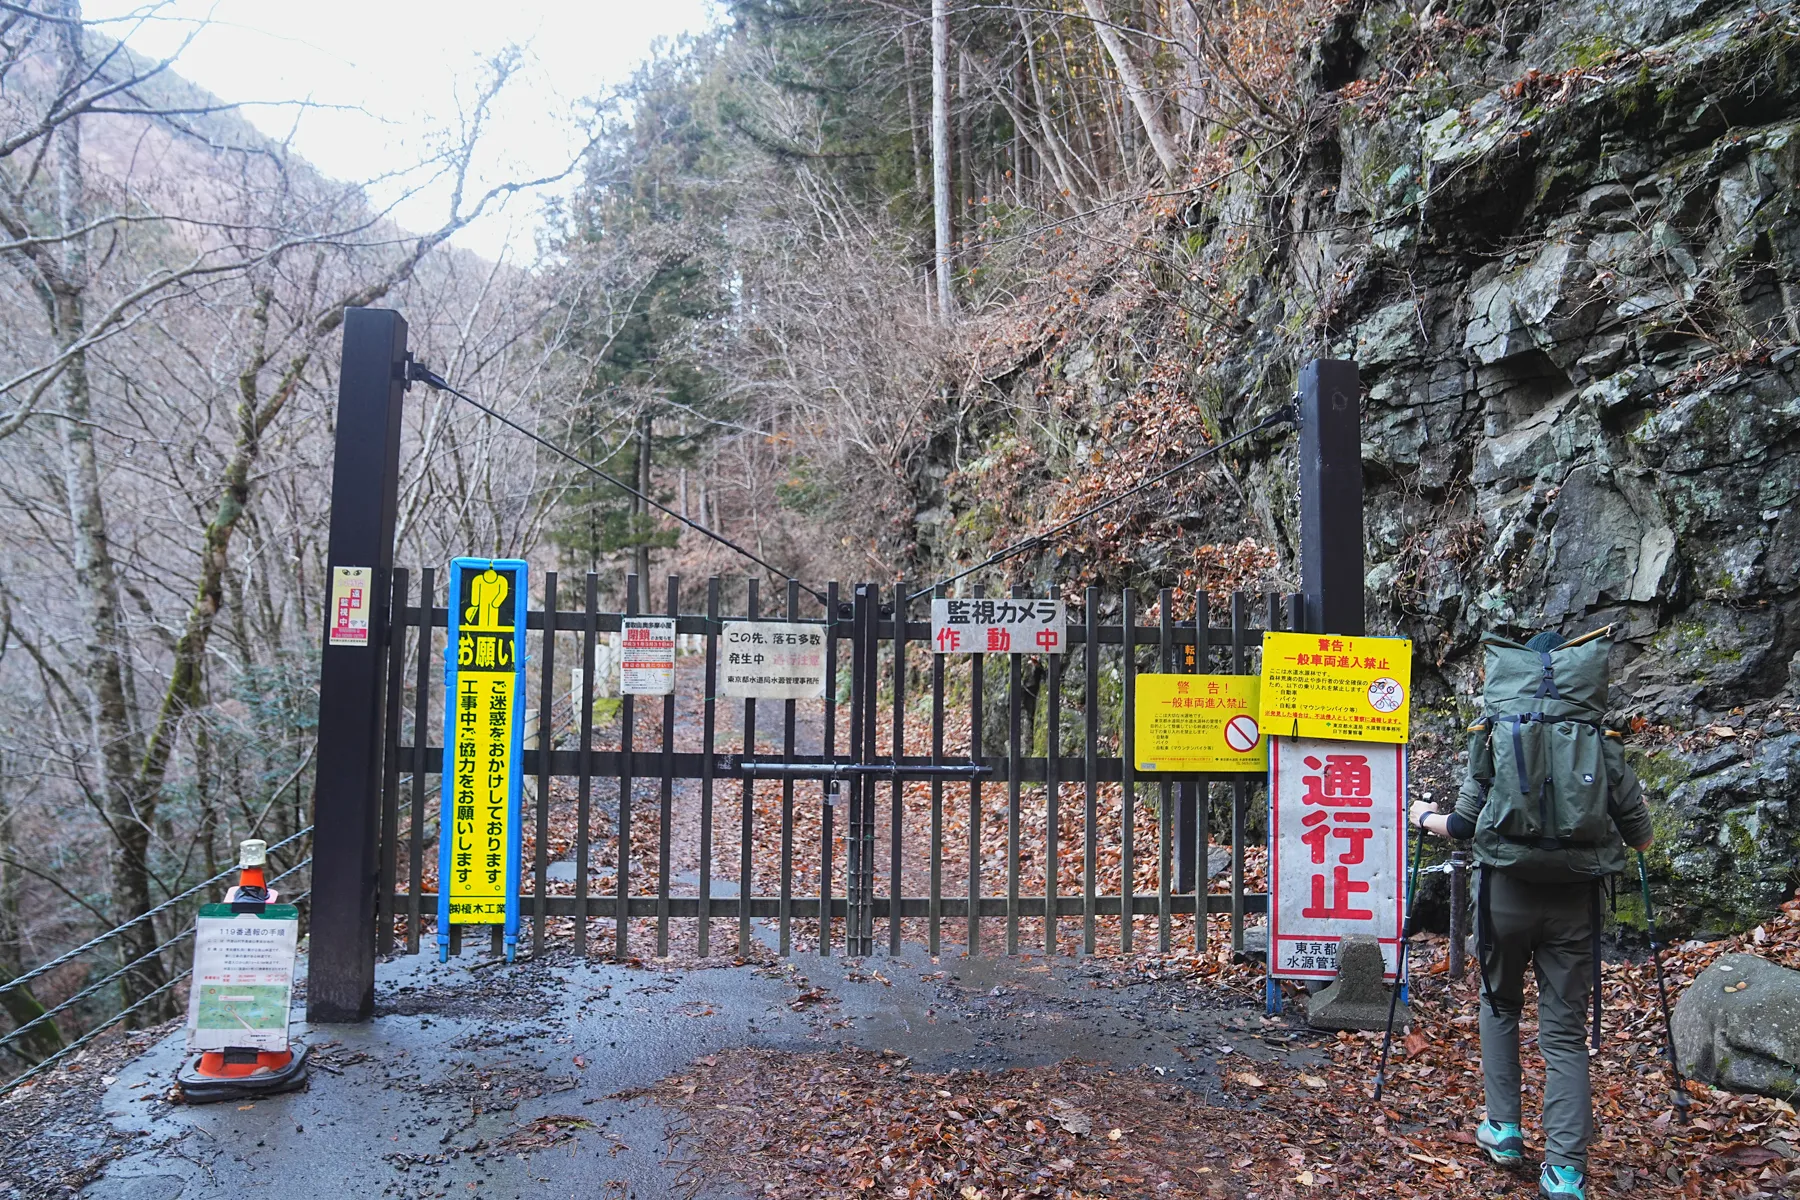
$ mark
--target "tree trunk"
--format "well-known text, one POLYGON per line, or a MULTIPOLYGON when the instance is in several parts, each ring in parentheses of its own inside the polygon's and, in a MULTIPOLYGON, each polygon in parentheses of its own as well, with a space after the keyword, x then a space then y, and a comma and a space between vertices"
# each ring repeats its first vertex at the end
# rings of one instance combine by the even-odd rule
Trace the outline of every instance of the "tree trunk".
POLYGON ((1117 30, 1107 18, 1102 0, 1083 0, 1086 9, 1102 42, 1139 117, 1145 132, 1170 182, 1179 182, 1179 162, 1173 143, 1160 118, 1153 99, 1117 30))
POLYGON ((972 156, 972 108, 968 96, 969 82, 973 72, 967 52, 959 51, 954 94, 956 101, 955 160, 957 164, 956 215, 957 261, 965 271, 977 265, 970 232, 977 222, 977 200, 978 192, 972 156))
POLYGON ((903 27, 901 31, 905 85, 915 193, 922 197, 925 191, 925 162, 921 136, 921 123, 917 90, 912 31, 909 27, 903 27))
POLYGON ((932 115, 933 201, 936 247, 936 275, 939 318, 946 323, 953 319, 955 308, 952 286, 952 221, 950 175, 949 64, 949 33, 948 0, 932 0, 932 70, 933 92, 932 115))
MULTIPOLYGON (((103 503, 85 350, 73 348, 85 333, 86 237, 64 238, 57 280, 52 282, 54 333, 69 362, 59 381, 59 398, 65 418, 60 422, 75 581, 89 638, 83 661, 94 740, 98 751, 101 795, 113 836, 111 900, 113 918, 121 924, 152 907, 148 855, 157 791, 139 794, 135 776, 142 743, 131 717, 126 678, 127 649, 120 612, 119 589, 103 503)), ((61 229, 79 229, 85 221, 79 117, 70 117, 52 135, 61 229)), ((122 995, 127 1006, 143 1000, 167 982, 152 921, 141 921, 119 936, 119 948, 124 961, 144 960, 122 979, 122 995)), ((72 86, 86 69, 79 0, 64 0, 56 34, 62 78, 72 86)), ((173 1013, 172 998, 166 991, 133 1014, 132 1021, 154 1025, 173 1013)))
MULTIPOLYGON (((634 556, 634 568, 639 580, 640 596, 648 596, 650 584, 650 565, 651 509, 646 499, 634 496, 633 505, 638 540, 634 556)), ((652 444, 652 417, 647 410, 638 417, 637 444, 637 490, 646 498, 651 494, 652 444)))

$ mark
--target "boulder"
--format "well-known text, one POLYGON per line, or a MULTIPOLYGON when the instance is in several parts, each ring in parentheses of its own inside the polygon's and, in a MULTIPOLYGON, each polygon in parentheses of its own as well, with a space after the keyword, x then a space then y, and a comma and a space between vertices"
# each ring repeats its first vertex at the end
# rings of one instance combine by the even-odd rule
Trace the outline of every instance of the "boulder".
MULTIPOLYGON (((1338 971, 1336 981, 1309 999, 1307 1006, 1307 1022, 1314 1028, 1340 1030, 1383 1030, 1389 1015, 1390 990, 1383 980, 1385 965, 1380 943, 1372 937, 1357 936, 1343 939, 1338 945, 1338 971)), ((1400 1004, 1396 1013, 1396 1025, 1402 1025, 1409 1019, 1406 1007, 1400 1004)))
POLYGON ((1740 953, 1723 956, 1696 979, 1679 1000, 1672 1015, 1676 1057, 1685 1075, 1731 1091, 1754 1093, 1790 1100, 1800 1094, 1800 974, 1753 955, 1740 953))

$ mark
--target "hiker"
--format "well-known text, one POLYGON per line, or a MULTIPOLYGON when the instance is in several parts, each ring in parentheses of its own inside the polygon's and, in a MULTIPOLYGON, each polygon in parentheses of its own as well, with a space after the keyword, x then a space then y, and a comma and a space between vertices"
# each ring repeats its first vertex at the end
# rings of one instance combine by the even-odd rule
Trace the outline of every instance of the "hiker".
POLYGON ((1485 638, 1485 716, 1469 728, 1468 765, 1453 814, 1438 814, 1429 801, 1414 801, 1408 816, 1417 827, 1436 836, 1473 841, 1478 867, 1476 937, 1482 987, 1479 1026, 1487 1112, 1475 1135, 1494 1163, 1515 1168, 1522 1165, 1520 1027, 1526 967, 1534 966, 1538 983, 1539 1047, 1546 1064, 1543 1116, 1545 1153, 1538 1194, 1550 1200, 1585 1200, 1586 1154, 1593 1130, 1588 1054, 1583 1038, 1590 995, 1594 1004, 1593 1040, 1598 1044, 1601 902, 1604 879, 1626 869, 1625 846, 1646 850, 1653 840, 1651 819, 1636 775, 1624 761, 1620 735, 1601 724, 1606 706, 1608 642, 1602 635, 1569 641, 1548 630, 1522 644, 1492 635, 1485 638))

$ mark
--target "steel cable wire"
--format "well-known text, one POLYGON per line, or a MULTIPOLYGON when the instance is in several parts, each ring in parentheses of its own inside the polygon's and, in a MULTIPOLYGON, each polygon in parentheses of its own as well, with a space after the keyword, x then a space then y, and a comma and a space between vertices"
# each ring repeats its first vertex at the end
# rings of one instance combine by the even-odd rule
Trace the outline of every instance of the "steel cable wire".
POLYGON ((792 581, 824 605, 828 597, 725 536, 689 518, 600 468, 590 463, 454 387, 432 370, 417 362, 409 362, 407 380, 421 382, 436 390, 445 392, 461 400, 569 462, 651 506, 687 527, 713 540, 786 581, 792 581))
POLYGON ((1270 412, 1256 424, 1195 454, 1118 494, 1098 502, 1049 528, 1012 544, 979 563, 907 596, 908 603, 933 594, 938 589, 1039 546, 1080 522, 1193 466, 1239 442, 1268 429, 1296 422, 1299 408, 1294 400, 1270 412))
MULTIPOLYGON (((239 869, 234 866, 204 881, 70 950, 50 961, 0 984, 0 994, 29 983, 116 937, 126 930, 151 918, 233 874, 239 869)), ((311 833, 313 826, 309 825, 266 849, 271 854, 296 840, 311 833)))
MULTIPOLYGON (((190 966, 113 1016, 14 1078, 0 1084, 0 1096, 4 1096, 46 1071, 55 1064, 117 1024, 161 994, 174 988, 193 974, 190 966)), ((313 860, 310 856, 268 882, 272 884, 310 865, 313 860)), ((310 887, 291 898, 290 903, 297 904, 310 897, 310 887)))

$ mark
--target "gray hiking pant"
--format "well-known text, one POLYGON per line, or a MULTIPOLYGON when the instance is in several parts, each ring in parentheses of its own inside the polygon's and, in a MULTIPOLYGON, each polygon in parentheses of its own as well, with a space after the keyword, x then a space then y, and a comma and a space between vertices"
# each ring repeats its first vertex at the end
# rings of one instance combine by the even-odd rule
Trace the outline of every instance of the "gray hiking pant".
POLYGON ((1526 966, 1535 966, 1538 989, 1539 1048, 1546 1064, 1543 1115, 1546 1162, 1585 1170, 1593 1126, 1587 1045, 1587 1007, 1591 992, 1597 890, 1592 883, 1548 884, 1517 880, 1496 869, 1483 869, 1479 885, 1487 894, 1478 901, 1477 937, 1485 996, 1480 1006, 1479 1026, 1488 1120, 1516 1124, 1521 1120, 1520 1022, 1526 966))

